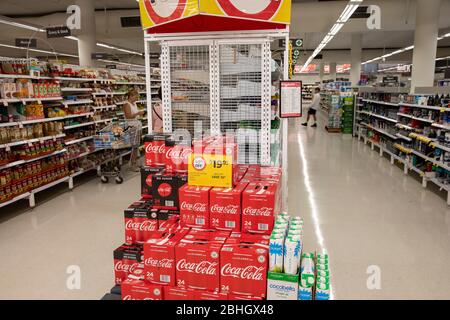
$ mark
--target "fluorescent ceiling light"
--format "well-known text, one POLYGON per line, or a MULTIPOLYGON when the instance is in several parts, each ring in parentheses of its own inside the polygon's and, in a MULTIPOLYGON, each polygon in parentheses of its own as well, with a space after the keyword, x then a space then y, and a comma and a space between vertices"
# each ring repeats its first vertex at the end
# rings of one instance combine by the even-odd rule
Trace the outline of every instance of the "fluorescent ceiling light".
POLYGON ((325 47, 334 37, 340 30, 359 6, 363 0, 350 0, 347 4, 337 21, 331 28, 330 30, 314 51, 312 55, 307 59, 306 63, 302 66, 301 71, 302 72, 306 71, 307 67, 312 61, 325 47))
POLYGON ((40 27, 35 26, 27 24, 14 21, 6 17, 2 16, 0 16, 0 23, 1 23, 21 28, 38 32, 46 32, 46 30, 40 27))
POLYGON ((130 50, 117 47, 104 43, 97 42, 96 45, 100 47, 103 47, 108 49, 115 50, 126 53, 142 56, 142 53, 135 51, 130 50))
POLYGON ((51 51, 36 49, 31 48, 19 47, 11 45, 3 44, 0 43, 0 47, 4 47, 9 48, 21 50, 28 50, 34 52, 49 54, 54 55, 66 56, 71 57, 78 58, 78 56, 70 54, 63 53, 51 51))

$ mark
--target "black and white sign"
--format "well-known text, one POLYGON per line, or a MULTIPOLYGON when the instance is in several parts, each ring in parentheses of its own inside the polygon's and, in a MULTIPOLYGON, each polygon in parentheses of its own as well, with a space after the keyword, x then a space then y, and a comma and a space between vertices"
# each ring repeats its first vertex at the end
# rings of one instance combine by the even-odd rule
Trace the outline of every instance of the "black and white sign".
POLYGON ((37 39, 32 39, 16 38, 15 40, 15 44, 17 47, 32 48, 37 48, 37 39))
POLYGON ((106 53, 92 53, 91 56, 92 59, 95 60, 103 60, 108 59, 109 55, 106 53))
POLYGON ((106 68, 109 69, 117 69, 117 65, 106 65, 106 68))
POLYGON ((302 89, 302 81, 280 81, 280 91, 281 95, 280 102, 280 118, 294 118, 302 116, 302 95, 301 97, 302 89))
POLYGON ((68 36, 71 36, 71 30, 66 26, 61 26, 57 27, 50 27, 46 29, 47 37, 48 38, 60 38, 68 36))
POLYGON ((398 76, 386 76, 384 77, 383 78, 383 83, 398 83, 398 76))
MULTIPOLYGON (((290 39, 290 41, 293 47, 295 48, 299 48, 303 47, 303 39, 290 39)), ((284 48, 285 46, 285 39, 280 39, 279 42, 279 47, 284 48)))

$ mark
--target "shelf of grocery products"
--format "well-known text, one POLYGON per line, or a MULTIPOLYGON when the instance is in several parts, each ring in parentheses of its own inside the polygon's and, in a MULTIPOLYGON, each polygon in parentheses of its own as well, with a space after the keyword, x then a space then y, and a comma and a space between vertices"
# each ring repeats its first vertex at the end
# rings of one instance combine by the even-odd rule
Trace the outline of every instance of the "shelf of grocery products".
POLYGON ((75 88, 67 87, 63 87, 62 89, 61 87, 61 92, 91 92, 92 90, 92 88, 75 88))
POLYGON ((434 123, 434 120, 422 118, 413 116, 413 115, 402 113, 398 113, 396 114, 402 117, 405 117, 416 120, 424 122, 433 123, 434 123))
POLYGON ((92 109, 97 111, 98 110, 109 110, 117 108, 117 106, 115 103, 114 105, 98 106, 92 107, 92 109))
POLYGON ((93 101, 89 99, 83 99, 79 100, 66 100, 61 103, 66 106, 72 105, 89 104, 93 103, 93 101))
POLYGON ((379 114, 366 111, 359 111, 359 113, 366 114, 370 116, 376 117, 381 119, 395 123, 399 122, 398 121, 398 120, 384 116, 380 115, 379 114))
POLYGON ((399 133, 397 133, 396 136, 406 141, 412 141, 412 139, 403 135, 399 133))
POLYGON ((399 137, 395 136, 380 128, 377 128, 366 123, 360 123, 370 129, 374 130, 391 138, 395 140, 399 139, 397 138, 399 137))
POLYGON ((7 149, 12 147, 26 144, 30 144, 38 142, 41 142, 49 140, 55 140, 59 138, 62 138, 66 136, 65 134, 58 134, 60 135, 48 136, 37 138, 24 140, 13 142, 8 143, 0 145, 0 149, 7 149))
POLYGON ((373 103, 376 104, 385 105, 394 106, 398 106, 398 103, 387 102, 374 100, 368 99, 362 99, 363 102, 373 103))
POLYGON ((403 102, 399 103, 400 106, 404 106, 414 108, 428 109, 432 110, 443 111, 450 111, 450 108, 445 108, 437 106, 431 106, 415 104, 404 103, 403 102))
POLYGON ((55 151, 51 153, 41 156, 25 160, 20 160, 12 162, 2 166, 0 166, 0 170, 2 170, 24 164, 40 160, 50 157, 52 157, 66 152, 67 150, 68 149, 64 149, 56 151, 55 151))
POLYGON ((92 136, 87 136, 89 137, 85 137, 77 139, 66 141, 65 140, 65 144, 66 146, 75 144, 86 141, 91 140, 95 137, 92 136))
POLYGON ((96 119, 95 124, 105 123, 107 122, 111 122, 115 120, 117 120, 117 118, 107 118, 109 119, 105 119, 97 120, 96 119))

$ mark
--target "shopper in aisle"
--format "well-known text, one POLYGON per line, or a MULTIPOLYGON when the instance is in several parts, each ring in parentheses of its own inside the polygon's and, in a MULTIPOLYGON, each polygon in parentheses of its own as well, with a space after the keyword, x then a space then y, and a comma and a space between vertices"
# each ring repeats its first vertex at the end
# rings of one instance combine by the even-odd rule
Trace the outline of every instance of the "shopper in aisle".
POLYGON ((157 96, 159 100, 154 104, 152 104, 152 124, 153 132, 156 133, 162 133, 163 129, 162 108, 162 103, 161 105, 162 97, 162 89, 161 86, 158 90, 158 94, 157 96))
POLYGON ((308 110, 307 118, 306 122, 301 125, 306 126, 307 126, 310 118, 312 116, 314 120, 314 125, 313 123, 312 127, 317 127, 317 119, 316 115, 318 108, 319 110, 321 100, 320 89, 319 87, 315 88, 313 98, 308 110))
MULTIPOLYGON (((143 116, 146 112, 143 110, 139 110, 136 103, 139 99, 139 91, 134 88, 128 91, 128 98, 124 106, 124 112, 126 120, 137 120, 139 116, 143 116)), ((138 165, 139 153, 139 148, 133 148, 131 154, 130 163, 131 161, 131 169, 136 172, 141 171, 138 165)))

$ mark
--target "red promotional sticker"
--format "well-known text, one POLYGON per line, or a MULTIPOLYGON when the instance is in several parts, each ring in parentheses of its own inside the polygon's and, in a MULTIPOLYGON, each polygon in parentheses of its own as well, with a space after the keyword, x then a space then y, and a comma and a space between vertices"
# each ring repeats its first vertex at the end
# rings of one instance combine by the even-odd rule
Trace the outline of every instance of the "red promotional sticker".
POLYGON ((230 16, 241 17, 253 19, 264 20, 268 20, 273 17, 280 7, 282 3, 282 0, 217 0, 223 11, 230 16))
POLYGON ((186 7, 187 0, 164 0, 166 1, 158 0, 146 0, 145 5, 146 9, 151 19, 156 25, 175 20, 181 18, 186 7))

